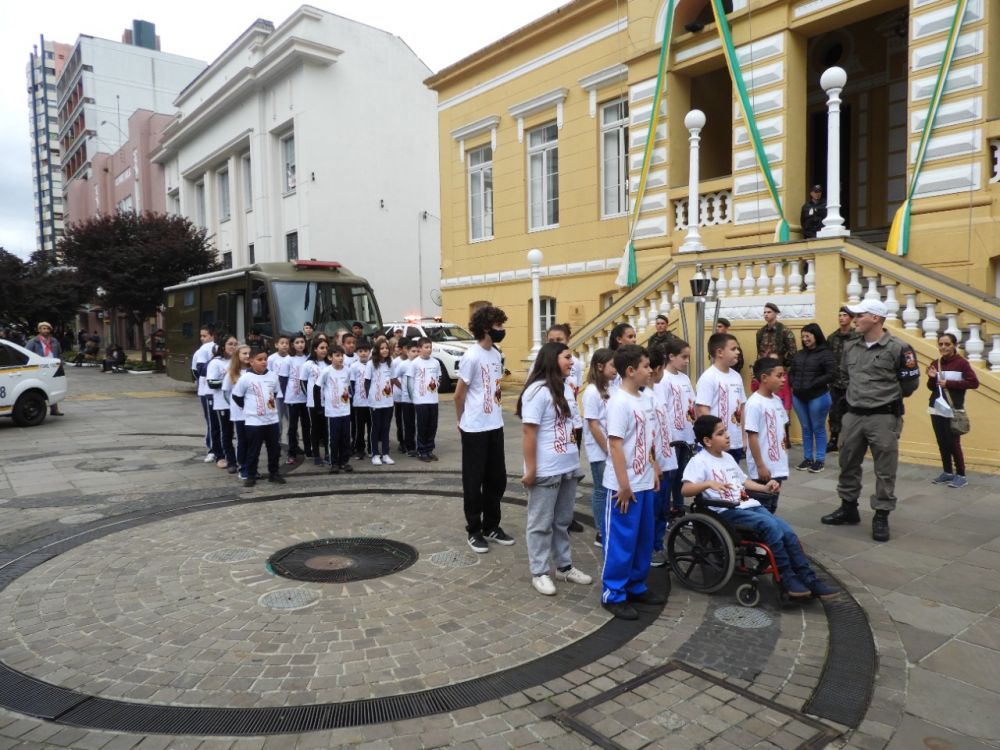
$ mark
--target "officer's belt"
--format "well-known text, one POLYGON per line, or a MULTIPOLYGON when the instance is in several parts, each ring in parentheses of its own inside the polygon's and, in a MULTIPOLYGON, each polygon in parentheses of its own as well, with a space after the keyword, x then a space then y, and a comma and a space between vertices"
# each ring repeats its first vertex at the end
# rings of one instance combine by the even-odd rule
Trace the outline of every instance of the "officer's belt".
POLYGON ((880 415, 886 414, 893 415, 898 415, 899 406, 897 402, 893 402, 884 405, 868 408, 848 406, 848 412, 859 416, 880 415))

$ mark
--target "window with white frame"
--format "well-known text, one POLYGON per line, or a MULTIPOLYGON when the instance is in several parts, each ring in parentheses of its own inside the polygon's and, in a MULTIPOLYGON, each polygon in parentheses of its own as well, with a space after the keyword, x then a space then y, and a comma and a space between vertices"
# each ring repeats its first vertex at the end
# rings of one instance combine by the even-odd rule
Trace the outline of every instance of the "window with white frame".
POLYGON ((556 324, 556 299, 552 297, 540 297, 539 302, 539 310, 538 312, 540 324, 540 329, 543 336, 550 327, 556 324))
POLYGON ((241 157, 241 165, 243 192, 244 210, 249 211, 253 210, 253 200, 251 162, 251 158, 249 152, 241 157))
POLYGON ((229 220, 231 216, 230 187, 229 174, 228 170, 222 170, 217 173, 219 204, 219 221, 224 222, 229 220))
POLYGON ((118 201, 116 208, 119 213, 129 213, 134 210, 133 197, 132 193, 125 196, 125 197, 118 201))
POLYGON ((198 182, 195 186, 195 222, 198 227, 206 228, 206 195, 204 182, 198 182))
POLYGON ((601 216, 606 217, 624 214, 628 212, 628 107, 627 100, 623 98, 602 105, 600 110, 601 138, 601 216))
POLYGON ((527 134, 528 144, 528 181, 529 231, 557 226, 559 221, 558 150, 558 127, 554 122, 532 130, 527 134))
POLYGON ((283 171, 283 193, 289 193, 295 190, 296 186, 296 171, 294 135, 290 135, 280 140, 283 171))
POLYGON ((474 241, 493 238, 493 192, 492 149, 489 144, 468 152, 470 240, 474 241))
POLYGON ((297 232, 291 232, 286 235, 286 260, 291 261, 298 260, 298 239, 297 232))

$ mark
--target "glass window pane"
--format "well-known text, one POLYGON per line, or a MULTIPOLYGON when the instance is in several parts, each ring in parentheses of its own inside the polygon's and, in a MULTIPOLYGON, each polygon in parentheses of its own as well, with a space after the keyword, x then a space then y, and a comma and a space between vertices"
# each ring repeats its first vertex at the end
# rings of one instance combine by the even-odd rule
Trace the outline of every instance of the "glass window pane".
POLYGON ((484 188, 483 211, 483 236, 489 237, 493 237, 493 224, 492 220, 493 206, 492 194, 493 190, 492 172, 492 168, 488 168, 483 171, 484 188))

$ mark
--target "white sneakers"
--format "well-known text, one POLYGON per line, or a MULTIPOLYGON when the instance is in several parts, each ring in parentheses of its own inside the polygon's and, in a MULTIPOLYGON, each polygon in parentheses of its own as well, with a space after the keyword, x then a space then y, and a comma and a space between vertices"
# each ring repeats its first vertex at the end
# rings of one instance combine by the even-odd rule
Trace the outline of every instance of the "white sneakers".
POLYGON ((556 593, 555 585, 549 575, 542 575, 532 577, 532 584, 536 591, 543 595, 550 596, 554 596, 556 593))
POLYGON ((381 458, 381 463, 385 465, 394 465, 395 461, 388 455, 383 455, 381 458))
POLYGON ((378 466, 378 465, 382 465, 382 460, 381 456, 377 455, 373 455, 371 461, 372 464, 378 466))
POLYGON ((206 463, 210 463, 216 461, 216 457, 214 453, 210 452, 205 456, 204 461, 206 463))
POLYGON ((593 580, 591 576, 584 573, 572 566, 567 572, 557 571, 556 574, 557 579, 576 584, 587 585, 591 584, 593 580))
POLYGON ((373 455, 371 459, 372 464, 377 466, 380 465, 392 465, 396 462, 388 455, 373 455))
MULTIPOLYGON (((556 571, 555 576, 559 580, 582 585, 589 585, 593 582, 593 578, 572 566, 568 571, 556 571)), ((546 575, 532 576, 532 585, 541 595, 552 596, 556 594, 556 588, 550 576, 546 575)))

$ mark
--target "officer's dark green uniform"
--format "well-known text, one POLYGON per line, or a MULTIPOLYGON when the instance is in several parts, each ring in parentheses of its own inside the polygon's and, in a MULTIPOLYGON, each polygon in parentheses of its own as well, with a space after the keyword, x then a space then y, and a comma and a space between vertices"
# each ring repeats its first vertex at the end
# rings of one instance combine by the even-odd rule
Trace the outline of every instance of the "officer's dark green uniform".
POLYGON ((903 400, 918 388, 920 377, 916 356, 912 348, 887 332, 869 347, 861 337, 846 343, 841 364, 841 377, 847 384, 847 413, 843 416, 839 459, 840 473, 837 491, 843 504, 853 505, 855 514, 862 487, 862 463, 867 450, 871 448, 876 478, 875 494, 871 496, 871 509, 878 511, 893 511, 896 505, 894 490, 898 461, 898 443, 902 428, 903 400))
POLYGON ((830 434, 827 452, 833 452, 838 450, 843 415, 846 411, 846 397, 847 383, 840 371, 840 366, 843 360, 843 353, 846 346, 849 342, 861 338, 854 329, 845 334, 838 329, 827 336, 827 344, 834 357, 837 364, 838 371, 830 388, 832 403, 829 414, 830 434))

